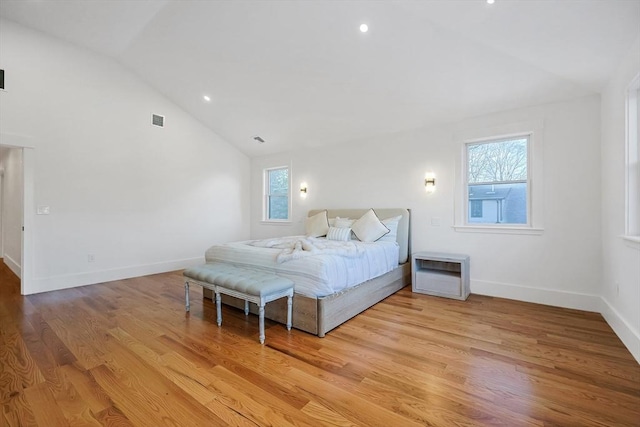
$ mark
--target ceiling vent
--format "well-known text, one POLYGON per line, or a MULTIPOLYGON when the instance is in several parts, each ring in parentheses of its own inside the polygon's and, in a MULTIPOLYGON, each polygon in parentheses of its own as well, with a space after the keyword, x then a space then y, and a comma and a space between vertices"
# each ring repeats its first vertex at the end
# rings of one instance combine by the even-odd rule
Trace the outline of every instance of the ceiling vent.
POLYGON ((152 125, 160 127, 164 127, 164 121, 165 117, 161 115, 152 114, 152 125))
POLYGON ((261 144, 265 142, 265 140, 259 136, 254 136, 253 139, 259 143, 261 143, 261 144))

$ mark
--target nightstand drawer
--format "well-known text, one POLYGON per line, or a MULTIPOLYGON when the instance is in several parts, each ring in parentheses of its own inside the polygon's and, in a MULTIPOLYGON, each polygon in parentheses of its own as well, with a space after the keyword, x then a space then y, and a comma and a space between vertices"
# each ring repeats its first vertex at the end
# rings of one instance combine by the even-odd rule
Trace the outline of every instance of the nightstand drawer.
POLYGON ((443 295, 460 296, 461 280, 460 275, 455 273, 442 271, 420 271, 415 274, 416 279, 415 288, 417 292, 423 291, 424 292, 435 293, 443 295))

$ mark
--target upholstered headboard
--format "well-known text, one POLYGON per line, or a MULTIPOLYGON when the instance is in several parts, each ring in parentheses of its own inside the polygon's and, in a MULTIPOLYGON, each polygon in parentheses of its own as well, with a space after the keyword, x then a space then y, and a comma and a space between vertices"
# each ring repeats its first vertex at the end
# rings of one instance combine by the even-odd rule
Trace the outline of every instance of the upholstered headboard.
MULTIPOLYGON (((400 215, 402 217, 398 225, 397 240, 400 249, 399 254, 399 263, 402 264, 408 261, 410 253, 410 210, 403 208, 382 208, 378 209, 374 208, 374 210, 379 219, 382 220, 400 215)), ((329 218, 339 217, 353 219, 358 219, 370 209, 366 208, 364 209, 327 209, 329 218)), ((308 212, 309 217, 326 209, 315 209, 308 212)))

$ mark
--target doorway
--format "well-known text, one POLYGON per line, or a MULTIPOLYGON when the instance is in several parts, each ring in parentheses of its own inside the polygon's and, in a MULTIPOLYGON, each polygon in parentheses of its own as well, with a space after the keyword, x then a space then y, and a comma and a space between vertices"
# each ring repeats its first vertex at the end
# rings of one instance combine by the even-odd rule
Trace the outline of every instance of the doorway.
POLYGON ((0 217, 0 235, 1 239, 0 246, 2 250, 1 256, 5 265, 18 277, 22 277, 22 236, 23 214, 23 169, 22 164, 23 148, 0 147, 0 176, 1 180, 0 197, 1 212, 0 217))
POLYGON ((20 292, 24 295, 33 293, 32 265, 32 242, 34 219, 34 193, 33 188, 34 176, 34 150, 29 143, 31 138, 18 135, 0 133, 0 164, 4 169, 0 182, 0 208, 2 212, 0 216, 0 247, 5 264, 20 278, 20 292))

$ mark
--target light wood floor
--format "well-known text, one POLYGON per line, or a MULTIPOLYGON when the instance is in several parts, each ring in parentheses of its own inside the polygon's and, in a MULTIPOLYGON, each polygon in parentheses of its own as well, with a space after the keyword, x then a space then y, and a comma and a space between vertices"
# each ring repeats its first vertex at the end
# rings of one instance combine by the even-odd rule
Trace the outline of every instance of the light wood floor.
POLYGON ((19 280, 2 264, 0 271, 0 424, 11 426, 131 426, 302 425, 421 426, 487 425, 640 426, 640 367, 600 315, 473 295, 465 302, 413 294, 407 287, 323 337, 319 338, 267 321, 266 344, 257 343, 258 317, 225 307, 222 328, 215 325, 215 305, 202 299, 199 287, 191 287, 192 312, 184 314, 183 282, 179 272, 144 277, 24 297, 19 295, 19 280))

